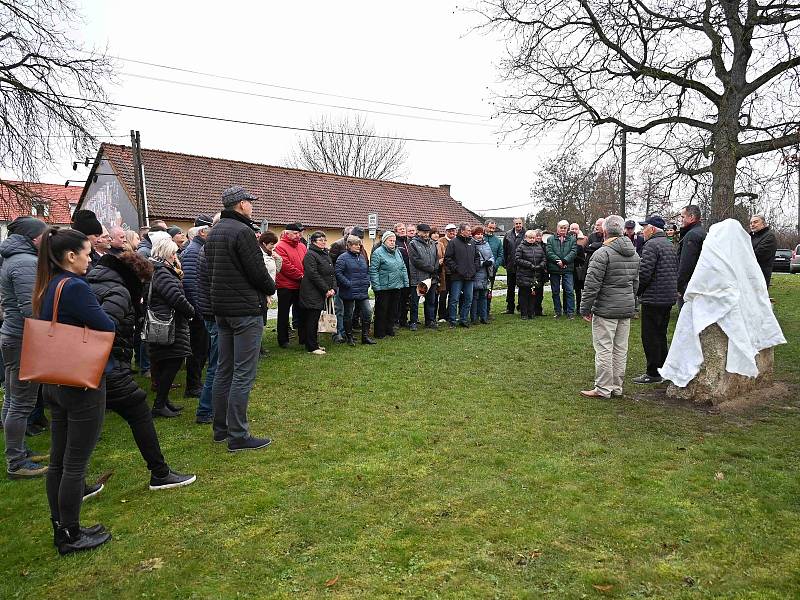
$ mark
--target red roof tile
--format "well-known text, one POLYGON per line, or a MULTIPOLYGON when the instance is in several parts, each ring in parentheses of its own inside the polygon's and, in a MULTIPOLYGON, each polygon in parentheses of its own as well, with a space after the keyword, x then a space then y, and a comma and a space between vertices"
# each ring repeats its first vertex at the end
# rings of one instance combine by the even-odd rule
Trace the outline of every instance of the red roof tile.
MULTIPOLYGON (((193 219, 200 213, 212 214, 221 210, 221 193, 228 186, 240 185, 259 198, 254 204, 254 215, 257 220, 266 218, 272 224, 285 224, 299 221, 308 227, 340 227, 357 224, 366 226, 368 213, 378 213, 379 228, 386 229, 396 222, 413 223, 424 222, 440 227, 449 222, 475 222, 478 217, 452 198, 446 187, 433 187, 326 174, 296 169, 155 150, 142 149, 149 215, 169 219, 193 219)), ((131 147, 103 143, 99 152, 109 162, 132 200, 134 185, 131 147)))
POLYGON ((82 186, 66 186, 55 184, 36 183, 6 180, 0 183, 0 221, 11 221, 21 215, 31 215, 31 199, 41 199, 49 204, 49 216, 40 218, 46 222, 58 224, 69 224, 71 220, 70 204, 76 205, 79 201, 83 190, 82 186), (4 183, 26 189, 30 197, 25 197, 4 183))

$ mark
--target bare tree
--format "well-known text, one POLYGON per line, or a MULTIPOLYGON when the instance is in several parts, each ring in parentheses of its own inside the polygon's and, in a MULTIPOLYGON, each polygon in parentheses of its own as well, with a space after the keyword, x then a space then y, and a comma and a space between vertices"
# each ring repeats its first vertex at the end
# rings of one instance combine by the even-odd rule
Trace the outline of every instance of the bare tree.
POLYGON ((669 157, 678 173, 690 177, 711 175, 710 217, 713 222, 733 215, 738 162, 795 145, 800 141, 800 97, 798 89, 800 58, 800 7, 798 3, 749 0, 483 0, 478 9, 486 20, 484 25, 504 34, 510 53, 501 66, 509 88, 500 101, 500 114, 518 122, 517 127, 533 136, 560 126, 567 146, 577 145, 604 127, 639 135, 642 151, 669 157))
POLYGON ((536 175, 536 182, 531 191, 531 196, 545 212, 541 212, 534 218, 549 225, 550 215, 555 215, 556 220, 565 219, 578 222, 584 227, 588 224, 590 218, 595 176, 594 171, 582 162, 577 152, 573 150, 556 156, 546 162, 536 175))
POLYGON ((373 179, 395 180, 405 175, 405 163, 407 158, 404 141, 376 137, 375 131, 361 116, 354 119, 345 117, 335 122, 327 117, 323 117, 310 123, 309 127, 315 131, 298 140, 296 149, 286 162, 288 166, 321 172, 373 179))
MULTIPOLYGON (((92 155, 97 142, 95 135, 100 128, 104 129, 112 110, 105 105, 87 100, 105 100, 104 86, 113 76, 111 63, 104 55, 87 51, 72 37, 81 19, 70 0, 0 0, 0 167, 15 173, 18 179, 37 181, 40 168, 51 163, 60 150, 69 149, 78 156, 92 155)), ((23 198, 29 195, 27 188, 6 182, 23 198)))

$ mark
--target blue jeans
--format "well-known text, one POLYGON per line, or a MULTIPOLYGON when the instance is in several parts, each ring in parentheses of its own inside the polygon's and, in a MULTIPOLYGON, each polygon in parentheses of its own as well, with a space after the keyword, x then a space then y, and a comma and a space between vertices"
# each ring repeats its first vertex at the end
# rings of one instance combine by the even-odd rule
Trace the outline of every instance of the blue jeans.
POLYGON ((566 304, 565 311, 568 316, 574 315, 575 310, 574 287, 574 274, 570 272, 562 274, 551 274, 550 279, 555 315, 562 315, 561 290, 561 286, 566 294, 566 304))
POLYGON ((205 320, 205 327, 209 337, 209 346, 208 363, 205 381, 201 393, 196 414, 197 417, 209 417, 213 415, 212 396, 213 385, 217 369, 218 361, 218 332, 217 325, 215 320, 205 320))
POLYGON ((146 341, 140 340, 138 344, 135 346, 136 354, 136 362, 140 372, 150 370, 149 354, 146 341))
POLYGON ((454 325, 457 320, 466 325, 471 309, 474 283, 471 279, 470 281, 455 280, 450 283, 449 298, 449 322, 454 325), (463 298, 460 297, 463 292, 463 298))
MULTIPOLYGON (((436 310, 437 306, 436 299, 436 285, 432 285, 431 288, 424 297, 424 307, 423 312, 426 325, 436 322, 436 310)), ((416 290, 416 287, 412 287, 412 292, 410 296, 410 324, 416 324, 419 322, 419 297, 416 290)))
POLYGON ((473 291, 473 300, 471 310, 471 320, 474 324, 479 320, 486 322, 488 319, 487 289, 478 289, 473 291))
POLYGON ((5 394, 2 414, 5 438, 5 456, 9 470, 14 470, 28 460, 27 447, 25 441, 25 433, 29 417, 37 403, 39 384, 29 381, 23 381, 19 379, 19 375, 22 346, 22 338, 2 335, 2 351, 5 367, 5 394))
POLYGON ((217 370, 212 388, 213 422, 214 433, 218 436, 227 434, 228 440, 250 437, 247 415, 249 396, 256 379, 260 347, 264 324, 262 315, 232 317, 216 316, 218 353, 217 370))
POLYGON ((344 305, 342 300, 338 293, 334 297, 334 306, 335 314, 337 318, 337 333, 340 337, 344 337, 345 333, 344 320, 344 305))

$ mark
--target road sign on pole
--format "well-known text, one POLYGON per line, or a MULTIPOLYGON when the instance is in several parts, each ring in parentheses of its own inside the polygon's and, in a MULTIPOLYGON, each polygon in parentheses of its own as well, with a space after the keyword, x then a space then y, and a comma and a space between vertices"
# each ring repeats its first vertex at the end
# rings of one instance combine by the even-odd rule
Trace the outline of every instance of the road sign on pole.
POLYGON ((376 237, 376 233, 378 221, 378 217, 377 213, 368 214, 368 220, 369 238, 374 240, 376 237))

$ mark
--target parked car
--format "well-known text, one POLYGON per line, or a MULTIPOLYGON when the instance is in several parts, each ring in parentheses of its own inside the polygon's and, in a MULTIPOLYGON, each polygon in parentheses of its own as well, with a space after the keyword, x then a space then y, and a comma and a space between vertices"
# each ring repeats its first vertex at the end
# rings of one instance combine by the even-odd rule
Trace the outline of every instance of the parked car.
POLYGON ((791 267, 790 266, 793 254, 792 249, 776 249, 775 258, 773 265, 773 272, 791 272, 791 267))
POLYGON ((800 244, 795 247, 792 253, 790 264, 790 273, 795 273, 800 272, 800 244))

